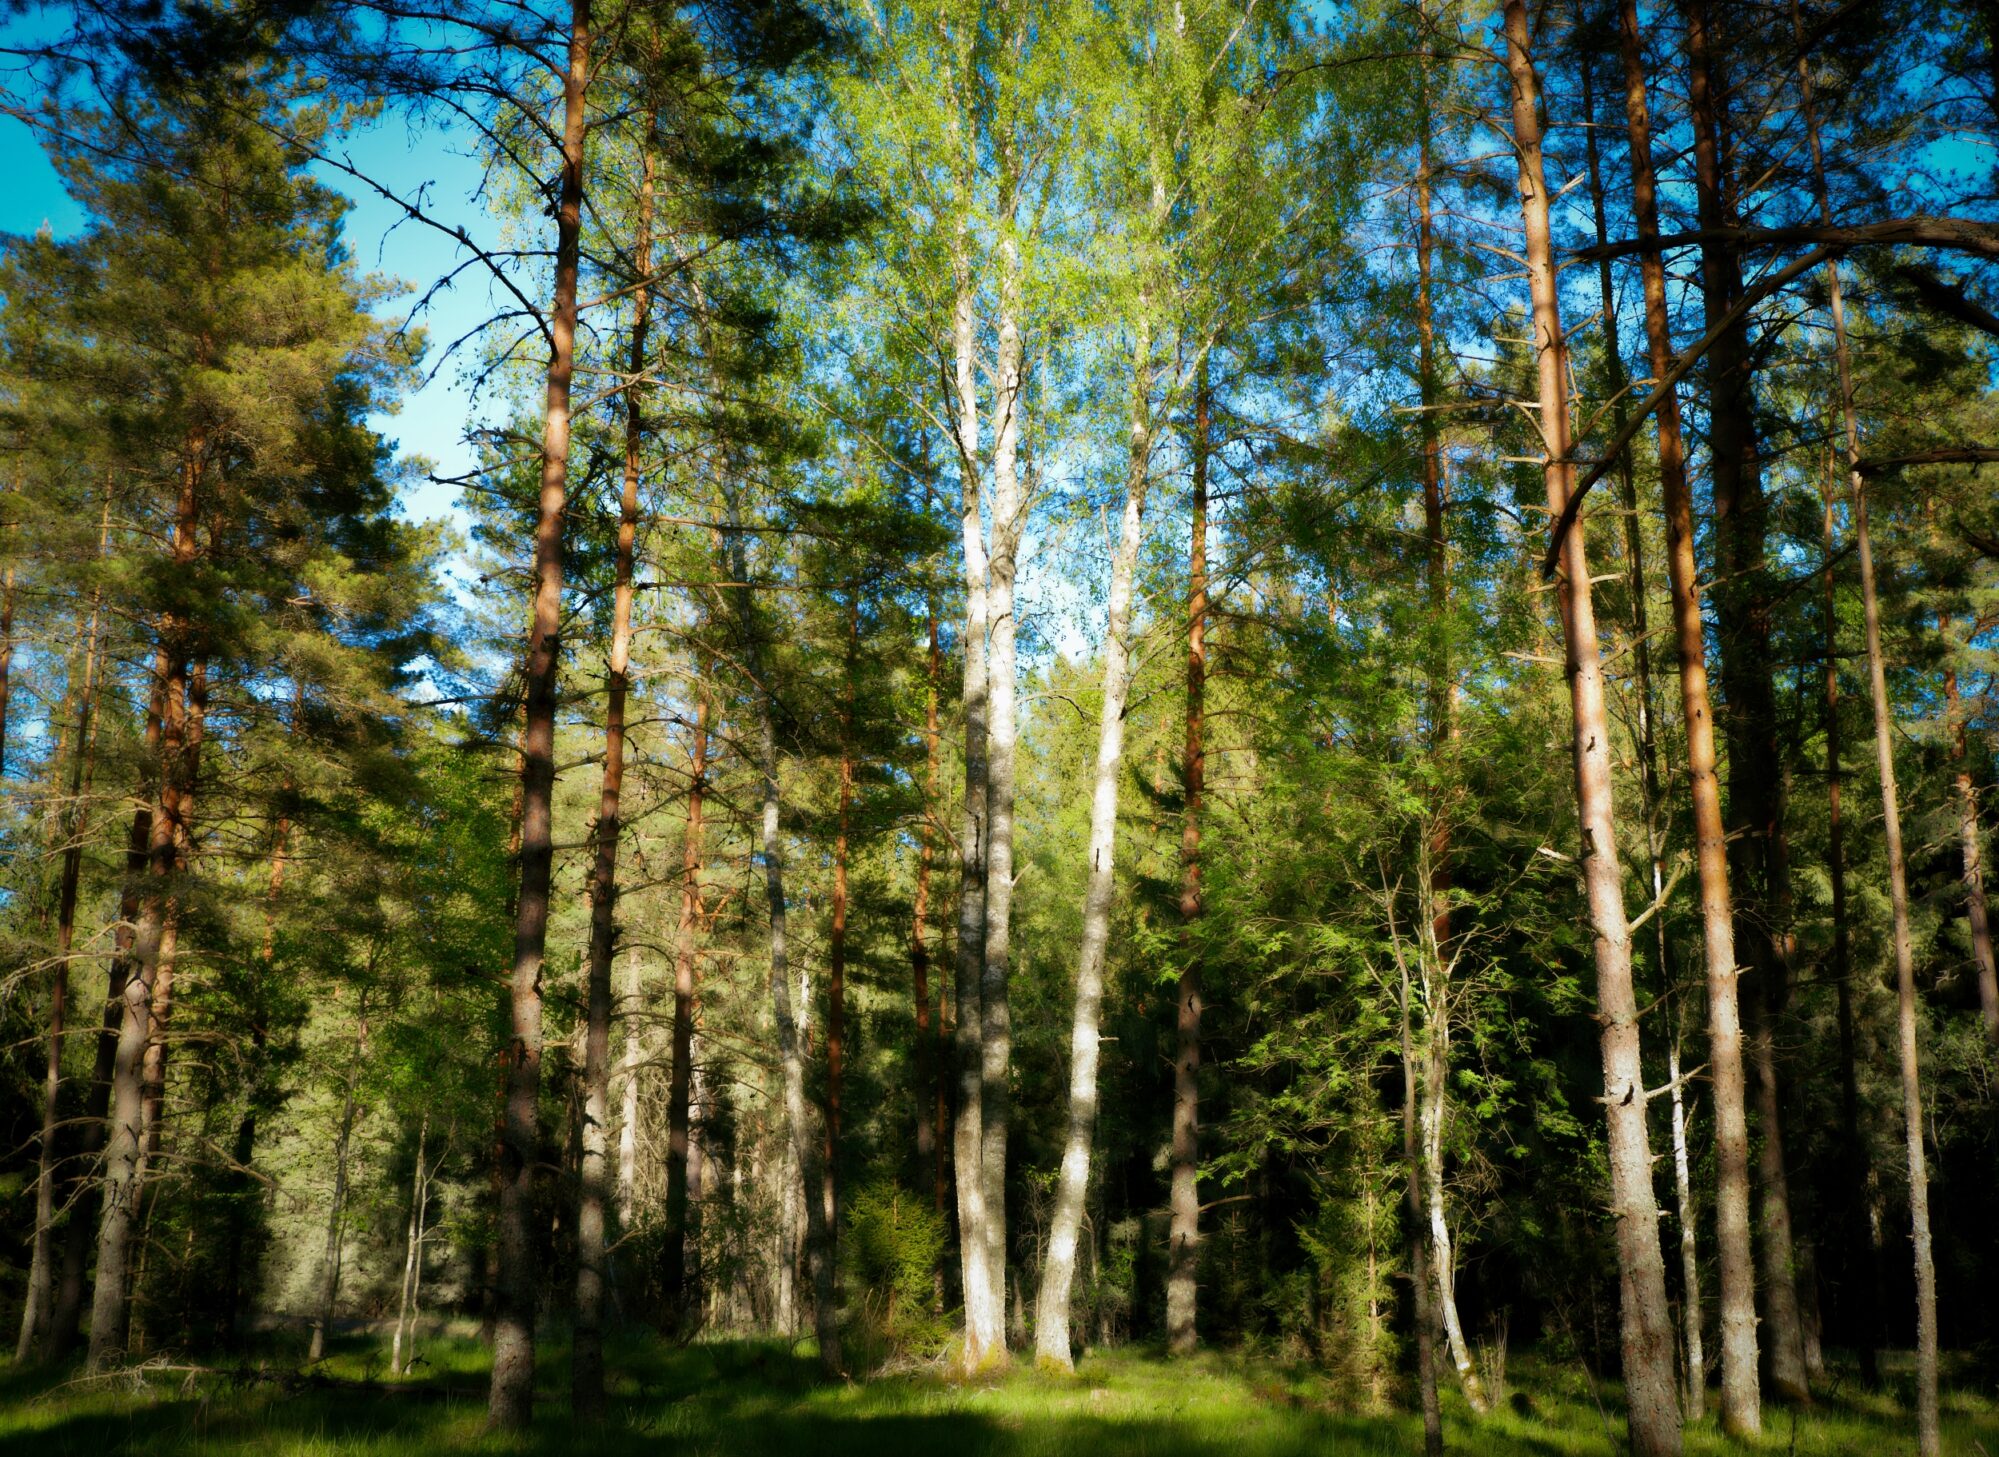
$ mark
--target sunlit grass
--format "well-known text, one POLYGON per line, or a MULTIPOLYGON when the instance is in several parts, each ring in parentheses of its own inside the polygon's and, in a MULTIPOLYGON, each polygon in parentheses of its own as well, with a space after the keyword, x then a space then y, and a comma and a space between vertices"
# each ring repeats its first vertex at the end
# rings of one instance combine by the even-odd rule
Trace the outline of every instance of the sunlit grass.
MULTIPOLYGON (((1412 1416, 1351 1410, 1324 1377, 1308 1369, 1218 1352, 1171 1364, 1142 1349, 1092 1354, 1070 1378, 1025 1369, 965 1382, 930 1370, 843 1385, 818 1381, 805 1349, 750 1342, 705 1343, 679 1349, 651 1340, 629 1340, 614 1351, 611 1421, 598 1432, 569 1424, 563 1352, 553 1348, 541 1367, 538 1423, 527 1437, 499 1438, 484 1432, 485 1351, 473 1340, 427 1341, 418 1376, 402 1383, 387 1378, 385 1353, 373 1339, 343 1342, 319 1369, 338 1381, 379 1383, 381 1392, 285 1384, 296 1364, 278 1356, 231 1371, 156 1370, 91 1384, 0 1367, 0 1457, 108 1457, 192 1453, 271 1457, 412 1457, 433 1452, 671 1454, 675 1457, 1066 1457, 1077 1452, 1122 1457, 1337 1457, 1420 1452, 1420 1426, 1412 1416)), ((1445 1400, 1447 1439, 1456 1451, 1508 1457, 1605 1457, 1622 1449, 1619 1393, 1581 1370, 1516 1354, 1508 1398, 1494 1416, 1476 1422, 1453 1392, 1445 1400)), ((1746 1444, 1722 1440, 1710 1421, 1689 1431, 1689 1453, 1914 1454, 1913 1423, 1893 1394, 1863 1393, 1840 1383, 1810 1411, 1770 1410, 1763 1438, 1746 1444)), ((1946 1451, 1999 1454, 1999 1404, 1955 1391, 1946 1398, 1946 1451)))

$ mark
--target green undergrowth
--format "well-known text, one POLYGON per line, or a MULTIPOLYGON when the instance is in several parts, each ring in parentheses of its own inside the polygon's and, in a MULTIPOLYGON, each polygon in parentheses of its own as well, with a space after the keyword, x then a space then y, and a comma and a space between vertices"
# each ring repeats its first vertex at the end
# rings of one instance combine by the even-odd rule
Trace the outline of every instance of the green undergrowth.
MULTIPOLYGON (((356 1337, 317 1369, 341 1385, 315 1386, 277 1379, 296 1368, 274 1358, 230 1370, 156 1368, 89 1383, 0 1366, 0 1457, 163 1457, 186 1452, 275 1457, 403 1457, 448 1452, 512 1454, 671 1454, 675 1457, 1072 1457, 1332 1457, 1420 1452, 1420 1427, 1414 1418, 1343 1409, 1328 1382, 1309 1369, 1218 1353, 1171 1364, 1142 1349, 1092 1354, 1068 1377, 1022 1365, 1003 1375, 961 1382, 927 1370, 838 1385, 818 1380, 808 1350, 770 1343, 716 1342, 677 1348, 647 1339, 614 1349, 610 1421, 599 1430, 579 1430, 569 1419, 562 1352, 543 1360, 536 1425, 526 1436, 495 1438, 484 1433, 484 1351, 471 1340, 431 1341, 415 1379, 387 1381, 380 1344, 356 1337)), ((1495 1415, 1476 1421, 1451 1392, 1445 1406, 1447 1440, 1454 1451, 1508 1457, 1591 1457, 1623 1451, 1617 1391, 1582 1372, 1516 1353, 1508 1397, 1495 1415)), ((1689 1430, 1689 1453, 1914 1454, 1912 1418, 1894 1393, 1866 1393, 1839 1382, 1811 1410, 1771 1409, 1760 1440, 1725 1442, 1708 1422, 1689 1430)), ((1958 1389, 1945 1395, 1945 1452, 1999 1457, 1999 1402, 1958 1389)))

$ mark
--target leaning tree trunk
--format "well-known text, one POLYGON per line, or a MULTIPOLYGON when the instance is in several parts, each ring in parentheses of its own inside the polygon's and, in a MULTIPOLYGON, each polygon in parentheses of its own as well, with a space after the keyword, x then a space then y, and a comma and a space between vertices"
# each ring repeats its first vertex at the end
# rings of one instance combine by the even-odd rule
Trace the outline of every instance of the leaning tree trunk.
POLYGON ((534 594, 526 661, 522 743, 519 886, 509 998, 509 1040, 505 1057, 506 1099, 496 1256, 496 1303, 488 1423, 495 1429, 524 1429, 532 1417, 537 1283, 533 1204, 539 1135, 538 1108, 543 1041, 541 988, 553 860, 552 809, 563 573, 563 530, 570 438, 586 125, 585 88, 590 69, 591 0, 573 0, 565 75, 554 282, 539 495, 533 554, 534 594))
MULTIPOLYGON (((1749 1148, 1732 902, 1699 588, 1686 448, 1676 393, 1667 392, 1656 411, 1662 501, 1693 815, 1708 1008, 1710 1075, 1716 1125, 1716 1220, 1720 1278, 1722 1419, 1725 1430, 1742 1435, 1760 1429, 1754 1258, 1750 1223, 1749 1148)), ((1640 255, 1650 368, 1663 379, 1673 360, 1659 231, 1651 129, 1635 0, 1622 0, 1620 33, 1633 180, 1633 210, 1640 240, 1647 245, 1640 255)), ((1689 1370, 1688 1392, 1699 1392, 1704 1406, 1705 1375, 1689 1370)))
POLYGON ((649 145, 641 146, 641 174, 633 258, 640 282, 634 297, 625 403, 624 462, 614 560, 612 628, 608 667, 604 746, 590 894, 591 917, 586 980, 583 1085, 576 1234, 576 1276, 571 1364, 573 1417, 583 1422, 600 1422, 604 1414, 603 1322, 608 1279, 606 1225, 612 1194, 609 1157, 612 970, 617 938, 618 860, 622 830, 621 801, 626 749, 626 704, 629 684, 634 560, 638 521, 643 423, 640 381, 646 369, 652 262, 653 153, 649 145))
POLYGON ((1203 910, 1200 845, 1205 775, 1205 713, 1208 498, 1212 402, 1207 355, 1203 354, 1195 396, 1193 437, 1189 445, 1193 468, 1188 581, 1188 623, 1183 761, 1184 813, 1182 834, 1179 943, 1180 965, 1175 997, 1177 1054, 1174 1065, 1169 1202, 1170 1211, 1166 1314, 1168 1351, 1176 1356, 1190 1353, 1198 1346, 1197 1299, 1200 1242, 1198 1181, 1200 1040, 1203 1009, 1200 929, 1203 910))
POLYGON ((1828 794, 1827 863, 1833 931, 1830 968, 1835 988, 1841 1076, 1840 1115, 1847 1254, 1861 1277, 1849 1283, 1855 1314, 1862 1378, 1869 1388, 1879 1385, 1878 1337, 1882 1273, 1869 1192, 1875 1178, 1860 1128, 1856 1038, 1852 1001, 1852 965, 1844 848, 1841 695, 1839 683, 1835 567, 1834 487, 1829 474, 1824 486, 1823 519, 1823 586, 1825 729, 1828 794))
MULTIPOLYGON (((1615 826, 1610 730, 1581 520, 1576 520, 1560 542, 1558 590, 1572 711, 1573 754, 1584 877, 1594 942, 1614 1215, 1621 1281, 1622 1352, 1628 1400, 1630 1441, 1636 1457, 1664 1457, 1682 1450, 1672 1338, 1654 1196, 1636 999, 1615 826)), ((1562 327, 1542 149, 1538 83, 1534 70, 1525 0, 1506 0, 1504 24, 1537 359, 1547 498, 1551 519, 1560 522, 1574 485, 1565 337, 1562 327)))
POLYGON ((57 897, 57 934, 50 974, 50 994, 43 1096, 43 1116, 37 1151, 36 1210, 30 1273, 16 1355, 16 1364, 25 1364, 44 1348, 55 1305, 57 1146, 61 1123, 62 1055, 71 982, 70 968, 84 841, 84 800, 91 786, 98 652, 97 629, 101 592, 94 592, 84 642, 83 667, 66 805, 62 814, 63 850, 57 897))
MULTIPOLYGON (((1098 1074, 1103 973, 1115 887, 1114 860, 1126 707, 1130 686, 1131 604, 1150 476, 1152 366, 1149 328, 1141 318, 1135 350, 1130 449, 1119 539, 1109 585, 1102 701, 1093 784, 1087 873, 1072 1029, 1068 1119, 1062 1159, 1037 1302, 1036 1325, 1037 1360, 1065 1371, 1072 1369, 1071 1298, 1082 1221, 1086 1203, 1099 1095, 1098 1074)), ((1197 492, 1205 465, 1197 464, 1197 492)), ((1206 454, 1197 443, 1197 463, 1206 454)))
MULTIPOLYGON (((1926 1457, 1940 1453, 1936 1292, 1922 1115, 1916 996, 1906 868, 1893 756, 1893 716, 1886 683, 1878 595, 1865 490, 1850 351, 1838 264, 1826 264, 1850 487, 1852 518, 1861 580, 1866 649, 1889 874, 1898 999, 1898 1042, 1904 1113, 1917 1310, 1917 1407, 1919 1450, 1926 1457)), ((1818 148, 1818 127, 1807 111, 1821 216, 1829 222, 1830 210, 1818 148)))
POLYGON ((1898 1041, 1904 1111, 1917 1308, 1917 1404, 1919 1451, 1926 1457, 1940 1454, 1936 1296, 1922 1115, 1916 996, 1906 870, 1893 759, 1893 718, 1886 685, 1879 607, 1840 294, 1834 284, 1832 303, 1846 422, 1854 531, 1858 550, 1879 778, 1882 796, 1898 992, 1898 1041))

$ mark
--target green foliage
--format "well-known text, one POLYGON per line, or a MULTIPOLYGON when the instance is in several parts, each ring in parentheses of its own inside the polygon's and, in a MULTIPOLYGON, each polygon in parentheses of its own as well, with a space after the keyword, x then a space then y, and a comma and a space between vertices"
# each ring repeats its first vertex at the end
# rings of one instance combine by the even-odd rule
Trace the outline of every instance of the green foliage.
POLYGON ((927 1359, 942 1349, 950 1331, 936 1294, 947 1240, 944 1215, 889 1180, 875 1179, 845 1197, 840 1242, 841 1274, 847 1294, 846 1337, 851 1358, 867 1371, 899 1358, 927 1359))

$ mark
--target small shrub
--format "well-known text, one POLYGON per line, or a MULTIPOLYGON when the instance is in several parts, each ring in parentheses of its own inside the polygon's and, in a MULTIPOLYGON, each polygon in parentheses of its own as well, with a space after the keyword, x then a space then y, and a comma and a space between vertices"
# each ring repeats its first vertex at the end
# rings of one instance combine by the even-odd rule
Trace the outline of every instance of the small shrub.
POLYGON ((950 1328, 935 1304, 936 1276, 946 1243, 945 1219, 926 1202, 884 1179, 862 1186, 849 1198, 841 1241, 841 1267, 848 1300, 847 1350, 851 1360, 862 1369, 876 1369, 897 1358, 929 1358, 944 1348, 950 1328))

